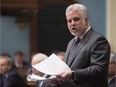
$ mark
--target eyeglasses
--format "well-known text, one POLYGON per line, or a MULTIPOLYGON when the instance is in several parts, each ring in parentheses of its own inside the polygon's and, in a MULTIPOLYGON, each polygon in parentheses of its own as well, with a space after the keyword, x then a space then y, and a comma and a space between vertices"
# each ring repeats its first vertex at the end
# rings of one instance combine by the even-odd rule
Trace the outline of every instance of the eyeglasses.
POLYGON ((1 64, 0 67, 3 67, 9 64, 7 63, 5 64, 1 64))

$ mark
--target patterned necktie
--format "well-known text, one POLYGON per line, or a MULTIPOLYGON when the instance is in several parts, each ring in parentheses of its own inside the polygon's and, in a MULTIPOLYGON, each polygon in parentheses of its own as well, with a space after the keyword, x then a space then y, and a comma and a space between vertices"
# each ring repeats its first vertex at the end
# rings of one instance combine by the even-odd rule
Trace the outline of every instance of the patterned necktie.
POLYGON ((76 37, 70 49, 68 59, 67 64, 69 64, 72 59, 72 58, 77 47, 81 39, 77 38, 76 37))
POLYGON ((70 50, 70 52, 74 52, 74 51, 79 43, 81 39, 79 38, 75 38, 75 39, 70 50))
POLYGON ((75 38, 75 40, 74 45, 79 44, 79 43, 81 39, 79 38, 75 38))
POLYGON ((46 82, 42 81, 39 81, 38 83, 38 87, 45 87, 46 86, 46 82))
POLYGON ((38 81, 38 86, 36 87, 41 87, 41 82, 43 81, 38 81))
POLYGON ((44 87, 44 81, 41 81, 40 86, 40 87, 44 87))

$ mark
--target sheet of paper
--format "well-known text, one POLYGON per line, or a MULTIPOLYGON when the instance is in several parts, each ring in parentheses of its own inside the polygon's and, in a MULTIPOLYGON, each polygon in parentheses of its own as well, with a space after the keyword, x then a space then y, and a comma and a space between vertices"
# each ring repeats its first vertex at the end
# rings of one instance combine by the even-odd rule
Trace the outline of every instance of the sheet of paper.
POLYGON ((26 79, 28 80, 26 81, 36 81, 36 79, 30 77, 32 76, 29 74, 26 79))
POLYGON ((29 74, 27 78, 28 81, 36 81, 40 80, 43 81, 47 81, 51 80, 56 79, 56 76, 52 76, 48 78, 42 77, 35 74, 29 74))
POLYGON ((65 71, 71 71, 71 69, 58 57, 53 53, 53 54, 46 59, 39 63, 33 66, 31 67, 33 67, 39 71, 45 73, 46 74, 53 75, 57 75, 57 74, 62 72, 65 71))

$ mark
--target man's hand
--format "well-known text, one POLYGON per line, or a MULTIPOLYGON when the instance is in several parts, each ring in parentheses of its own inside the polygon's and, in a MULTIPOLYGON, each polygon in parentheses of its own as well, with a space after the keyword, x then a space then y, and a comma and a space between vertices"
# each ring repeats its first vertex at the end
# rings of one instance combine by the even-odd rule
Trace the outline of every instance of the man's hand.
POLYGON ((71 78, 72 74, 72 71, 65 71, 63 72, 58 74, 57 77, 62 80, 66 80, 71 78))
POLYGON ((65 80, 70 79, 72 75, 72 71, 65 71, 63 72, 58 74, 57 77, 59 79, 49 81, 49 84, 53 86, 57 85, 61 80, 65 80))

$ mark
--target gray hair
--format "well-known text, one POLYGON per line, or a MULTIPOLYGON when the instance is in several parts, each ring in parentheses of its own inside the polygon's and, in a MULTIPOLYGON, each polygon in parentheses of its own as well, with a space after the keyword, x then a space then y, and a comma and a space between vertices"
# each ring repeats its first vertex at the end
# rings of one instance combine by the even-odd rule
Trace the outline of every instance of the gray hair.
POLYGON ((74 11, 72 12, 80 10, 82 15, 85 17, 87 17, 87 9, 84 5, 80 4, 73 4, 69 6, 68 6, 66 10, 66 14, 70 11, 74 11))
POLYGON ((48 56, 42 53, 37 53, 39 54, 35 54, 32 59, 32 60, 36 60, 38 63, 42 61, 47 58, 48 58, 48 56))
POLYGON ((0 59, 4 59, 7 60, 8 64, 9 64, 13 65, 13 61, 10 57, 6 56, 0 56, 0 59))
POLYGON ((110 58, 110 63, 112 63, 116 64, 116 53, 112 52, 111 51, 110 58))

